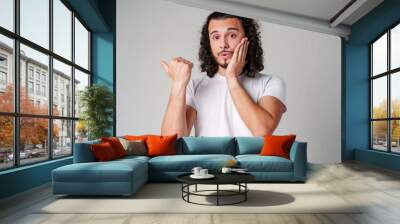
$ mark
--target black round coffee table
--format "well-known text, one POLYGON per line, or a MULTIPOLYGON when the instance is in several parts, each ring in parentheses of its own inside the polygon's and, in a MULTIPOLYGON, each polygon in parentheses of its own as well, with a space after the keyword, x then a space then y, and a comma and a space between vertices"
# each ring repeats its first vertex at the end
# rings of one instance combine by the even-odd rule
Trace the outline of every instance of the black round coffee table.
POLYGON ((181 189, 182 193, 182 199, 187 202, 190 203, 202 205, 217 205, 217 206, 238 204, 247 201, 247 193, 249 190, 246 184, 255 180, 255 178, 253 175, 246 173, 229 173, 225 174, 219 173, 215 173, 213 174, 215 177, 211 179, 194 179, 190 177, 191 173, 186 174, 178 175, 177 180, 183 184, 181 189), (216 197, 216 204, 207 204, 197 203, 189 200, 191 195, 197 196, 212 197, 216 197), (241 196, 239 200, 229 203, 220 203, 221 197, 231 197, 234 196, 241 196), (216 190, 198 190, 196 185, 216 185, 216 190), (220 189, 220 185, 234 185, 238 186, 238 190, 226 190, 220 189), (195 185, 195 191, 190 191, 190 186, 195 185), (214 192, 217 194, 206 194, 204 193, 214 192))

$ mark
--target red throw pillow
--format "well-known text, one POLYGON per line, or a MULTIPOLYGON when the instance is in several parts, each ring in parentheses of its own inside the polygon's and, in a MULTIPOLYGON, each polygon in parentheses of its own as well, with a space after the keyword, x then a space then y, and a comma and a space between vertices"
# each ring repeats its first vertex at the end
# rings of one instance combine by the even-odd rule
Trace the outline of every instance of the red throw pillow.
POLYGON ((106 142, 110 143, 110 144, 114 150, 116 155, 118 158, 125 157, 126 155, 126 151, 123 147, 123 146, 120 142, 118 138, 114 137, 103 137, 102 139, 101 137, 101 142, 106 142))
POLYGON ((103 142, 103 143, 96 144, 92 144, 91 147, 91 149, 97 161, 107 161, 112 160, 117 158, 117 157, 113 148, 111 144, 107 142, 103 142))
POLYGON ((295 141, 296 135, 276 136, 270 135, 264 137, 264 144, 262 149, 260 153, 260 155, 265 156, 278 156, 283 157, 287 159, 290 159, 290 149, 294 141, 295 141))
POLYGON ((153 156, 170 155, 175 155, 176 153, 176 146, 177 134, 170 136, 160 136, 152 135, 148 136, 146 141, 148 148, 148 156, 155 157, 153 156))

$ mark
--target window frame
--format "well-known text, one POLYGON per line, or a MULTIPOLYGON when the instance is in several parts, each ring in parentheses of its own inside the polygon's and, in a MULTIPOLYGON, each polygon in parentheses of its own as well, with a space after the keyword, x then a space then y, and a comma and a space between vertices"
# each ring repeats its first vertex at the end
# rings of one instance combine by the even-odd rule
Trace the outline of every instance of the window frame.
POLYGON ((400 120, 400 117, 392 117, 392 113, 391 109, 392 105, 391 92, 392 88, 391 83, 392 76, 399 72, 400 72, 400 67, 391 69, 391 30, 397 26, 400 26, 400 21, 397 21, 388 28, 374 39, 368 43, 369 53, 369 107, 369 148, 370 150, 382 152, 394 154, 400 154, 400 152, 392 152, 392 138, 391 134, 392 128, 391 122, 393 121, 400 120), (387 114, 386 118, 373 118, 373 82, 374 80, 382 77, 386 77, 387 96, 387 104, 386 106, 387 114), (378 40, 385 35, 387 33, 387 64, 386 71, 379 74, 373 75, 373 44, 378 40), (387 136, 386 141, 386 151, 381 150, 374 148, 373 140, 373 125, 372 125, 374 121, 386 121, 387 130, 386 133, 387 136))
MULTIPOLYGON (((13 112, 4 112, 0 111, 0 116, 9 117, 13 118, 13 166, 0 168, 0 172, 17 168, 73 156, 75 139, 75 130, 76 122, 80 118, 75 116, 75 109, 73 106, 70 116, 59 116, 53 115, 53 99, 54 95, 53 84, 53 60, 57 60, 71 67, 71 91, 72 95, 71 104, 74 105, 75 101, 75 90, 74 86, 75 78, 75 69, 76 69, 88 75, 89 81, 88 86, 92 86, 92 78, 91 43, 92 31, 78 14, 72 8, 65 0, 59 0, 67 9, 71 11, 71 16, 70 20, 71 24, 71 59, 67 59, 53 51, 53 34, 54 30, 53 26, 54 22, 53 11, 53 0, 48 0, 49 6, 49 45, 48 49, 27 39, 20 35, 20 0, 13 0, 13 7, 14 13, 13 18, 14 22, 13 26, 14 30, 12 31, 0 26, 0 34, 13 40, 13 68, 11 74, 14 80, 14 99, 13 112), (46 82, 45 93, 48 97, 48 106, 49 110, 46 115, 20 113, 20 45, 22 44, 48 56, 49 60, 48 65, 48 76, 46 82), (19 143, 20 139, 20 119, 25 117, 28 118, 43 118, 47 119, 48 125, 47 147, 48 155, 41 160, 36 162, 21 164, 20 157, 19 143), (71 121, 71 153, 67 155, 57 156, 52 155, 54 151, 53 142, 53 123, 58 120, 71 121), (75 18, 81 23, 88 32, 88 70, 75 63, 75 18)), ((33 79, 30 79, 30 75, 27 71, 26 77, 26 81, 32 80, 34 84, 38 83, 42 83, 41 72, 39 74, 39 79, 36 83, 36 69, 33 69, 33 79)), ((42 97, 42 94, 37 95, 42 97)))

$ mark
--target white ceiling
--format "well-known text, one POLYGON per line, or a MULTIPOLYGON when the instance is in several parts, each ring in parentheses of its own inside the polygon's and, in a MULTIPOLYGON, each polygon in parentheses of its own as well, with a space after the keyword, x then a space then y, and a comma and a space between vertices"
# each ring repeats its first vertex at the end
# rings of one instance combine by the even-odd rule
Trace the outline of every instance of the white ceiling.
POLYGON ((381 3, 383 0, 297 0, 167 0, 178 4, 210 10, 224 12, 262 20, 268 22, 329 34, 347 38, 351 32, 351 25, 353 24, 381 3), (351 5, 337 17, 334 16, 351 3, 351 5), (335 17, 337 20, 331 20, 335 17))
POLYGON ((338 12, 352 0, 226 0, 224 1, 245 4, 257 7, 276 10, 278 11, 290 13, 298 15, 305 16, 328 21, 338 12))

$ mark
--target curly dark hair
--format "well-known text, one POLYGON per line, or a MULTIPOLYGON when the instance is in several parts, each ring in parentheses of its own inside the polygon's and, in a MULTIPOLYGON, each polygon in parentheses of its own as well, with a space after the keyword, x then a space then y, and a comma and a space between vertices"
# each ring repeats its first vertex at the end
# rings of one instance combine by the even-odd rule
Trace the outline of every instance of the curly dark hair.
POLYGON ((249 39, 249 44, 247 53, 246 58, 247 62, 243 69, 243 74, 249 77, 254 77, 256 73, 264 69, 263 60, 263 50, 261 46, 259 26, 253 19, 227 14, 219 12, 213 12, 208 16, 206 21, 203 26, 201 32, 199 55, 200 65, 201 72, 206 72, 210 78, 214 77, 218 70, 218 65, 212 53, 210 44, 208 27, 211 20, 214 19, 222 19, 235 18, 239 19, 244 29, 245 35, 249 39))

